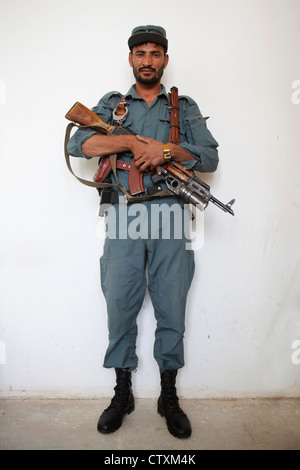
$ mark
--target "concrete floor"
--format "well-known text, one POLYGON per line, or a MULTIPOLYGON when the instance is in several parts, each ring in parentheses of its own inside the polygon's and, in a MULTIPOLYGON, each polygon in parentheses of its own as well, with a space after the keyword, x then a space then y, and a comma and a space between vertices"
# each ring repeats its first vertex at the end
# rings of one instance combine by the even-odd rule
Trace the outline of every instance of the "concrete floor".
POLYGON ((278 399, 210 400, 203 399, 193 400, 180 400, 181 406, 190 418, 193 430, 192 436, 188 439, 182 440, 174 438, 167 430, 164 419, 156 413, 156 400, 148 399, 137 399, 134 413, 125 416, 121 429, 112 434, 104 435, 97 433, 96 427, 99 415, 110 402, 106 399, 31 399, 0 399, 0 450, 108 450, 112 451, 129 450, 162 450, 166 451, 183 450, 300 450, 300 399, 278 399))

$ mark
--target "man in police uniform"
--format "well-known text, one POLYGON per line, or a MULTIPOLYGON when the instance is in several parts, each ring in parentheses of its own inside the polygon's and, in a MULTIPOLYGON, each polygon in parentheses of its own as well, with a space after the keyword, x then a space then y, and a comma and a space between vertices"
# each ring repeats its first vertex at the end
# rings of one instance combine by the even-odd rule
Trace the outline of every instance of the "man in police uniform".
MULTIPOLYGON (((178 369, 184 367, 183 340, 185 325, 185 311, 187 294, 194 274, 194 258, 192 250, 186 250, 186 239, 183 234, 179 239, 174 226, 167 240, 162 235, 162 227, 157 228, 159 235, 151 238, 151 210, 153 204, 181 205, 175 196, 161 199, 149 199, 142 203, 147 210, 145 226, 149 228, 149 236, 137 239, 128 237, 106 238, 101 263, 101 285, 107 302, 109 342, 104 361, 104 367, 115 368, 116 376, 115 393, 108 408, 101 415, 98 422, 98 431, 102 433, 112 433, 121 426, 124 415, 134 410, 134 398, 131 386, 131 372, 137 368, 138 360, 136 353, 137 324, 136 319, 142 305, 147 286, 153 304, 157 326, 155 334, 154 356, 160 370, 161 392, 158 402, 158 413, 165 417, 169 432, 177 438, 188 438, 191 434, 191 426, 188 418, 179 405, 175 383, 178 369), (145 274, 146 264, 148 271, 148 280, 145 274)), ((90 158, 117 153, 122 161, 133 164, 144 174, 143 179, 146 194, 150 194, 153 186, 149 173, 171 159, 183 163, 186 167, 204 172, 216 171, 218 163, 217 143, 209 131, 196 103, 189 96, 179 96, 180 134, 181 144, 169 143, 170 119, 168 108, 168 95, 160 80, 169 61, 166 31, 160 26, 149 25, 136 27, 129 39, 129 63, 133 70, 135 83, 124 97, 128 110, 125 123, 136 135, 103 135, 90 129, 81 129, 76 132, 68 144, 69 153, 74 156, 90 158)), ((107 123, 114 125, 113 112, 122 99, 122 94, 117 91, 105 94, 93 110, 107 123)), ((118 173, 119 183, 129 191, 128 172, 120 169, 118 173)), ((120 219, 122 196, 119 204, 112 206, 112 214, 120 219)), ((112 183, 116 182, 112 174, 112 183)), ((130 223, 130 216, 125 220, 130 223)))

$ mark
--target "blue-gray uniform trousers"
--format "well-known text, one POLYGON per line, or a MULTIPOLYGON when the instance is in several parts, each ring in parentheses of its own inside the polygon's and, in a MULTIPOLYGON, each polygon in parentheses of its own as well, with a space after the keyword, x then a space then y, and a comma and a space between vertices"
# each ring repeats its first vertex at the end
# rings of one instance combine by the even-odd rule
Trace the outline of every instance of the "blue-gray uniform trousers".
POLYGON ((108 232, 113 224, 113 219, 117 218, 117 236, 108 234, 105 240, 103 254, 100 260, 102 289, 107 303, 109 342, 104 361, 104 367, 112 367, 133 370, 138 366, 138 358, 136 352, 137 324, 137 316, 142 306, 147 286, 151 298, 157 323, 155 332, 154 355, 160 370, 177 369, 184 366, 184 353, 183 340, 185 328, 185 315, 187 295, 194 275, 194 252, 186 248, 188 238, 184 232, 183 215, 185 211, 173 198, 167 198, 167 203, 163 200, 147 201, 138 206, 126 205, 121 206, 122 214, 126 213, 126 221, 120 215, 120 205, 115 205, 108 209, 106 220, 108 232), (171 230, 164 232, 168 216, 167 211, 158 219, 151 215, 152 204, 164 204, 177 208, 176 214, 169 218, 171 230), (142 206, 143 211, 136 212, 136 216, 128 216, 126 210, 133 212, 142 206), (124 222, 128 228, 129 236, 124 235, 124 222), (119 225, 123 224, 121 239, 118 231, 119 225), (181 216, 182 230, 177 223, 181 216))

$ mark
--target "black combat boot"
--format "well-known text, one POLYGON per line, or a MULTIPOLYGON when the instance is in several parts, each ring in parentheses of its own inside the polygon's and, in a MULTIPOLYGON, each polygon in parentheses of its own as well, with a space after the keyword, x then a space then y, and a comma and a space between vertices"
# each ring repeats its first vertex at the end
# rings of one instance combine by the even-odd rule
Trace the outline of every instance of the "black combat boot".
POLYGON ((187 416, 180 407, 175 385, 177 373, 177 370, 166 370, 161 373, 161 394, 158 400, 158 412, 161 416, 166 418, 167 426, 170 433, 177 438, 187 438, 191 436, 191 426, 187 416))
POLYGON ((99 419, 97 428, 100 433, 108 434, 113 432, 120 428, 125 414, 129 414, 134 411, 134 398, 131 387, 131 372, 125 371, 119 368, 116 368, 116 379, 115 394, 111 401, 110 405, 102 414, 99 419))

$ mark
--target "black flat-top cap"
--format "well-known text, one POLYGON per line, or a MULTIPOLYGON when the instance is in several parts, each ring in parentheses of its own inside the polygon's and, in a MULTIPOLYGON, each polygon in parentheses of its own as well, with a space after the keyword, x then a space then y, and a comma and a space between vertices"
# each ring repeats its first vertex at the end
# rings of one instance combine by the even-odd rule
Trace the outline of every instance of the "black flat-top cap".
POLYGON ((168 50, 168 41, 166 37, 166 33, 165 29, 159 26, 149 25, 145 26, 139 26, 133 29, 132 34, 128 41, 129 49, 137 45, 146 43, 147 42, 152 42, 164 46, 168 50))

